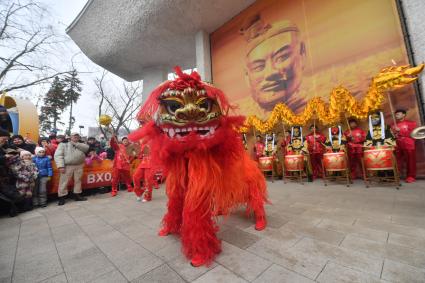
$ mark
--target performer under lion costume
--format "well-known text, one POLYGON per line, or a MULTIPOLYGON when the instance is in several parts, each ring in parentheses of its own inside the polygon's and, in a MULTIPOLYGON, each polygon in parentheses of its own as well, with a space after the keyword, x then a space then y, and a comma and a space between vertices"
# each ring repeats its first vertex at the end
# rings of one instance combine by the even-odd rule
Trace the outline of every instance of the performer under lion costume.
POLYGON ((148 140, 150 145, 152 154, 151 165, 164 168, 166 177, 166 192, 168 196, 168 210, 163 219, 163 228, 159 231, 159 235, 177 234, 181 236, 184 254, 190 259, 193 266, 208 265, 221 250, 221 242, 216 236, 218 227, 212 216, 221 215, 228 215, 233 208, 246 204, 248 213, 253 212, 255 216, 255 229, 262 230, 267 226, 264 205, 267 201, 265 178, 254 162, 245 151, 237 129, 244 123, 244 117, 227 115, 231 107, 224 94, 218 89, 202 81, 198 73, 185 74, 176 66, 177 79, 171 81, 167 81, 158 86, 150 95, 138 114, 138 119, 153 118, 149 122, 129 136, 131 140, 148 140))

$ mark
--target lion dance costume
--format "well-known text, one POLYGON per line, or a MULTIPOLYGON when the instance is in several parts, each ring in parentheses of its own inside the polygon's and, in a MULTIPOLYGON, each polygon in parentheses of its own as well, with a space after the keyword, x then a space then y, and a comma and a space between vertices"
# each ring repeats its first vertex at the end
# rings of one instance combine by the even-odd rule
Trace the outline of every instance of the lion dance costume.
POLYGON ((212 216, 228 215, 233 208, 243 204, 247 204, 247 213, 255 213, 255 228, 260 231, 266 227, 266 218, 263 204, 267 201, 265 180, 255 161, 251 160, 245 151, 237 129, 243 124, 244 117, 227 115, 231 107, 224 94, 218 89, 202 81, 198 73, 185 74, 176 66, 177 79, 171 81, 167 81, 158 86, 151 94, 139 112, 138 117, 151 116, 152 120, 130 135, 131 140, 148 140, 151 148, 151 172, 155 172, 162 168, 166 176, 166 192, 168 196, 168 210, 163 219, 163 228, 159 231, 159 235, 180 234, 184 253, 193 266, 208 265, 221 250, 221 243, 216 234, 218 227, 212 216))

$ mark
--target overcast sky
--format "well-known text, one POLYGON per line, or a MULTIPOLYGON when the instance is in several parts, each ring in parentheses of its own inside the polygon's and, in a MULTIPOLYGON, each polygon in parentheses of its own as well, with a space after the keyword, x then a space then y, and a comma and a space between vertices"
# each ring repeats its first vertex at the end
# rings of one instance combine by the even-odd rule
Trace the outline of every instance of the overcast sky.
MULTIPOLYGON (((97 89, 94 83, 95 79, 101 76, 103 69, 88 59, 81 51, 78 47, 66 34, 65 30, 77 16, 88 0, 37 0, 48 9, 52 18, 47 21, 52 24, 57 32, 69 39, 58 55, 51 53, 50 58, 42 58, 49 61, 53 65, 62 64, 62 66, 70 66, 66 69, 71 68, 71 57, 74 66, 79 73, 79 78, 83 81, 82 94, 76 105, 74 105, 73 114, 76 120, 74 126, 73 131, 79 131, 79 125, 84 126, 83 134, 86 135, 89 126, 97 127, 98 109, 98 101, 95 97, 97 89)), ((28 98, 40 107, 42 104, 37 98, 40 94, 44 95, 48 90, 51 84, 45 84, 9 93, 13 96, 28 98)), ((124 80, 110 73, 105 80, 105 90, 115 93, 122 89, 122 84, 124 80)), ((62 117, 62 122, 68 123, 69 118, 69 112, 65 111, 62 117)), ((55 51, 57 54, 57 47, 55 51)))
MULTIPOLYGON (((82 95, 73 110, 73 115, 76 120, 74 127, 74 131, 79 131, 79 124, 85 127, 82 133, 86 134, 88 126, 97 126, 96 120, 98 116, 97 107, 97 101, 94 96, 97 90, 93 81, 96 77, 100 77, 101 73, 103 69, 91 61, 85 56, 71 39, 66 43, 67 47, 63 52, 63 59, 71 63, 71 57, 74 65, 79 72, 83 85, 82 95)), ((87 0, 37 0, 46 6, 53 17, 52 24, 56 26, 57 31, 63 35, 66 35, 65 29, 70 25, 87 2, 87 0)), ((112 74, 108 74, 109 82, 119 86, 123 80, 112 74)), ((46 93, 50 85, 45 85, 41 88, 31 90, 32 93, 37 92, 46 93)), ((69 116, 69 112, 65 112, 62 121, 67 123, 69 116)))

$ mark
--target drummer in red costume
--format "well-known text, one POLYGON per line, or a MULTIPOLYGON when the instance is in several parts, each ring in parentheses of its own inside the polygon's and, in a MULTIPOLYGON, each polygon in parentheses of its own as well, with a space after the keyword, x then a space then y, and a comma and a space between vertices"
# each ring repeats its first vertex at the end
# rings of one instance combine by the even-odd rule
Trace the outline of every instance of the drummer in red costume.
POLYGON ((141 196, 144 194, 143 202, 147 202, 152 200, 152 191, 153 187, 158 188, 158 183, 152 171, 151 172, 150 151, 149 146, 145 144, 142 144, 140 153, 139 157, 141 161, 133 175, 134 191, 137 197, 137 201, 141 201, 141 196), (143 188, 141 188, 141 183, 143 180, 143 188))
POLYGON ((261 157, 264 156, 265 145, 262 139, 261 135, 258 135, 256 136, 257 140, 254 146, 255 161, 259 161, 260 156, 261 157))
POLYGON ((385 124, 384 115, 380 110, 376 112, 369 115, 369 130, 366 136, 366 139, 364 143, 364 147, 368 147, 369 149, 382 148, 380 147, 389 148, 393 148, 396 144, 394 136, 389 127, 385 124))
POLYGON ((326 140, 326 138, 323 134, 319 132, 317 125, 311 125, 310 128, 311 132, 306 136, 307 146, 308 144, 308 150, 310 154, 310 158, 313 172, 313 179, 322 177, 322 162, 323 154, 325 150, 324 145, 323 145, 326 140))
POLYGON ((359 127, 355 119, 348 120, 350 129, 346 130, 343 134, 347 137, 348 145, 348 156, 350 161, 351 179, 355 179, 363 174, 362 173, 361 160, 363 156, 363 144, 366 139, 366 132, 359 127))
POLYGON ((283 137, 281 138, 280 145, 283 158, 287 153, 287 146, 289 145, 291 137, 291 132, 288 130, 287 130, 283 133, 283 137))
POLYGON ((404 163, 406 166, 407 171, 406 178, 406 182, 409 183, 415 182, 416 174, 416 166, 415 143, 415 139, 410 137, 411 132, 417 127, 416 121, 407 120, 405 119, 406 115, 406 110, 402 109, 395 110, 395 116, 397 121, 396 125, 392 125, 392 129, 395 134, 396 138, 396 154, 398 163, 398 167, 401 173, 404 163))
POLYGON ((127 153, 126 148, 131 144, 126 136, 122 138, 122 143, 118 143, 117 137, 114 134, 110 141, 110 147, 114 150, 115 154, 113 166, 112 179, 112 188, 111 195, 116 197, 118 190, 118 184, 122 181, 126 183, 127 189, 130 192, 134 190, 131 184, 130 170, 131 158, 127 153))
POLYGON ((312 182, 313 180, 311 164, 309 156, 309 152, 307 142, 303 136, 302 133, 302 127, 300 126, 293 126, 291 129, 291 135, 289 144, 287 146, 286 151, 288 155, 303 155, 307 158, 304 159, 307 177, 309 182, 312 182))
POLYGON ((347 144, 346 138, 342 133, 342 131, 341 126, 334 126, 330 128, 329 127, 329 132, 328 137, 325 142, 326 150, 328 152, 341 152, 346 151, 346 142, 347 144))

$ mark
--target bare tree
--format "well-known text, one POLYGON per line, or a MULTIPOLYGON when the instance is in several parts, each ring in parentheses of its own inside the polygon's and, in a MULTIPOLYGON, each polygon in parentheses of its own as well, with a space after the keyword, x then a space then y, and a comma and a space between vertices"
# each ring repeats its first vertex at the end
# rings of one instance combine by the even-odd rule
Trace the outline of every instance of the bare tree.
MULTIPOLYGON (((134 121, 134 118, 142 103, 142 93, 143 87, 141 81, 129 83, 127 82, 122 82, 121 88, 116 88, 113 91, 105 86, 105 79, 107 75, 107 71, 103 71, 101 77, 95 79, 95 83, 98 90, 95 96, 99 99, 98 110, 98 116, 105 114, 112 117, 111 127, 115 133, 118 133, 120 129, 124 128, 128 132, 130 132, 131 126, 134 121)), ((106 138, 105 129, 99 126, 102 133, 106 138)))
POLYGON ((48 12, 42 5, 34 0, 0 0, 0 93, 24 88, 50 82, 49 80, 59 75, 68 72, 56 69, 51 61, 53 50, 60 48, 60 44, 68 40, 63 37, 58 35, 48 21, 50 18, 48 12))

